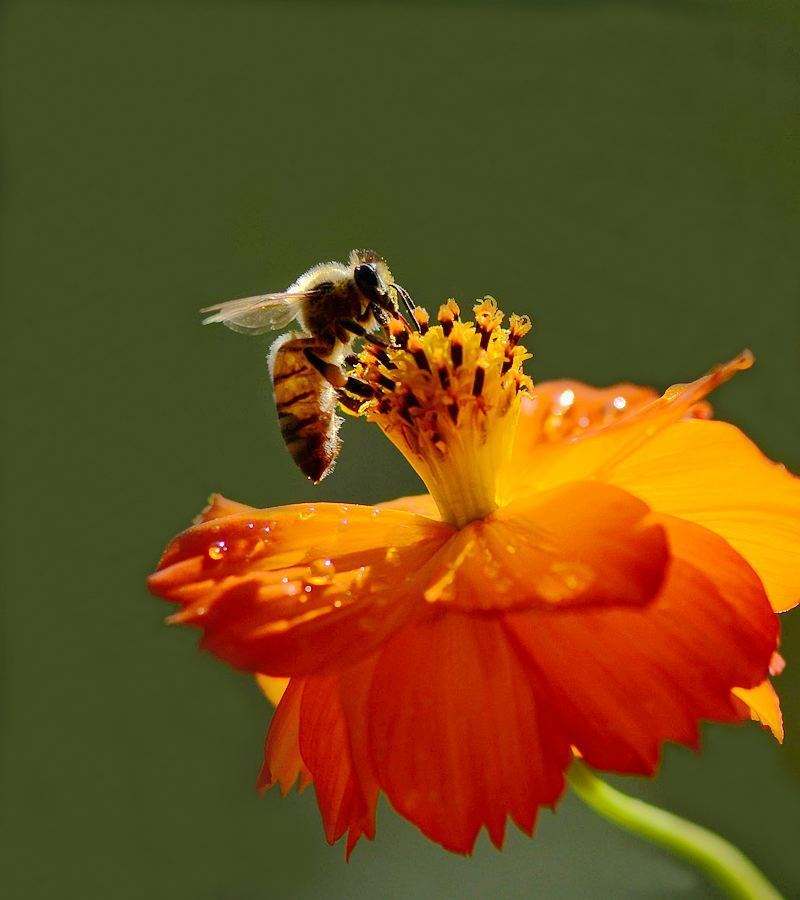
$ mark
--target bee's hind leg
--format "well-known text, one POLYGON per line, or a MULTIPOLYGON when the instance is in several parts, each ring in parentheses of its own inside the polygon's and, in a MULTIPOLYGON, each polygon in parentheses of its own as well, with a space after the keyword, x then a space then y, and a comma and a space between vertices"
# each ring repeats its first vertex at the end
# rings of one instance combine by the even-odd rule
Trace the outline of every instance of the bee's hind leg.
POLYGON ((347 377, 340 367, 322 358, 313 349, 305 348, 303 352, 308 361, 320 374, 329 384, 336 388, 343 388, 346 382, 347 377))
POLYGON ((366 382, 353 376, 346 375, 339 366, 325 360, 312 350, 305 348, 304 353, 309 362, 322 376, 326 381, 339 391, 340 398, 343 391, 364 399, 371 399, 374 394, 372 387, 366 382))

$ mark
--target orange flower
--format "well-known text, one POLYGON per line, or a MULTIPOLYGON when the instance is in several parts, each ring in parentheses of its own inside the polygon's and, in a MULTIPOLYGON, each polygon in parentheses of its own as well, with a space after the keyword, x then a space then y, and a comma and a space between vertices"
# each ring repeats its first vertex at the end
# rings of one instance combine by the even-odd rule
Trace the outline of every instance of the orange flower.
POLYGON ((735 372, 752 364, 747 353, 691 384, 673 387, 662 397, 628 384, 602 391, 569 381, 533 386, 521 369, 528 355, 520 343, 530 323, 513 315, 506 330, 493 300, 477 305, 474 322, 463 323, 452 300, 439 311, 438 325, 411 334, 393 321, 394 346, 386 352, 365 350, 356 374, 374 389, 360 413, 380 427, 420 475, 430 493, 372 507, 324 502, 258 510, 216 496, 197 524, 171 542, 148 586, 183 607, 172 619, 203 628, 203 646, 237 668, 256 673, 278 703, 267 738, 261 786, 314 783, 328 841, 347 835, 348 854, 362 834, 373 837, 376 798, 383 791, 397 811, 450 851, 470 853, 482 826, 499 848, 508 817, 530 834, 540 806, 554 806, 564 790, 564 773, 576 751, 592 767, 624 773, 654 773, 665 740, 697 747, 699 720, 737 721, 752 713, 780 736, 780 712, 767 675, 779 668, 777 616, 800 595, 800 481, 766 459, 737 428, 709 419, 704 396, 735 372))

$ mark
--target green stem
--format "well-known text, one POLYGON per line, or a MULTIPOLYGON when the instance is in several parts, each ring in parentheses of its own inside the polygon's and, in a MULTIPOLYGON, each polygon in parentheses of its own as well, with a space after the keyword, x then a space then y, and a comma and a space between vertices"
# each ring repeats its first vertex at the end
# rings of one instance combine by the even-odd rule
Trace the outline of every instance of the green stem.
POLYGON ((575 793, 593 810, 613 823, 668 850, 697 866, 730 897, 740 900, 781 900, 781 895, 747 857, 727 841, 709 830, 622 793, 603 782, 578 759, 573 762, 567 778, 575 793))

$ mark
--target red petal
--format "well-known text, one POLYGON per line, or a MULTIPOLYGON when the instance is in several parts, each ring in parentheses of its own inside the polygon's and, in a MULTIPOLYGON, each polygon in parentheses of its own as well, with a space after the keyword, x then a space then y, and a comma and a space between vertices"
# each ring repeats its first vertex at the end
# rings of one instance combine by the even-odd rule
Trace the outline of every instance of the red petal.
POLYGON ((661 745, 666 739, 696 746, 698 720, 736 721, 739 717, 730 691, 735 687, 756 685, 765 677, 777 639, 777 621, 755 572, 725 542, 703 528, 663 516, 673 556, 666 583, 656 600, 645 606, 599 606, 557 609, 548 614, 538 611, 508 616, 506 621, 527 652, 529 670, 548 684, 551 697, 570 739, 591 766, 622 772, 652 773, 657 766, 661 745))
POLYGON ((375 833, 375 808, 377 800, 377 786, 372 778, 362 779, 353 760, 348 722, 344 711, 342 681, 339 675, 310 677, 306 682, 300 718, 300 747, 302 756, 313 777, 318 804, 323 820, 327 841, 332 844, 348 832, 347 851, 348 858, 361 834, 372 840, 375 833))
POLYGON ((522 830, 531 834, 539 805, 553 805, 563 792, 563 772, 570 759, 569 744, 548 705, 535 697, 531 684, 498 619, 443 613, 399 632, 380 652, 369 698, 369 736, 372 760, 380 784, 395 808, 431 838, 453 852, 470 853, 483 824, 498 847, 503 843, 506 815, 510 815, 522 830))
POLYGON ((194 520, 194 524, 198 524, 231 515, 244 514, 253 514, 257 515, 260 511, 256 508, 254 508, 240 502, 231 500, 218 493, 210 495, 208 504, 194 520))
POLYGON ((428 568, 432 579, 424 595, 429 602, 465 609, 508 609, 568 603, 645 603, 659 590, 669 556, 663 529, 650 518, 648 506, 624 491, 599 483, 584 482, 571 484, 512 503, 484 520, 467 525, 441 549, 428 568))
POLYGON ((362 657, 410 616, 421 601, 421 589, 415 584, 421 569, 453 531, 451 526, 399 511, 333 504, 319 504, 229 515, 200 524, 179 535, 166 550, 157 573, 149 578, 150 590, 185 607, 173 620, 197 624, 205 630, 203 645, 236 667, 272 675, 304 675, 328 664, 362 657))
POLYGON ((304 685, 303 679, 291 679, 281 699, 271 720, 265 744, 264 761, 258 781, 258 788, 265 789, 277 783, 283 795, 287 794, 299 778, 301 789, 310 782, 311 776, 302 759, 299 743, 300 711, 304 685))

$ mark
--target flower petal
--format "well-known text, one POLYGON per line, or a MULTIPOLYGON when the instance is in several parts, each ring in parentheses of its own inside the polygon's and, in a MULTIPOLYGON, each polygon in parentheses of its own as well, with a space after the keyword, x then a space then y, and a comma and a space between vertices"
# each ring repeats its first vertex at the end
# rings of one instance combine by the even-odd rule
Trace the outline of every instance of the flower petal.
POLYGON ((733 694, 746 705, 752 719, 759 722, 771 731, 777 740, 782 744, 784 737, 783 719, 778 696, 770 680, 766 679, 754 688, 746 689, 734 688, 733 694))
POLYGON ((379 504, 380 508, 385 509, 395 509, 404 511, 434 519, 440 522, 441 516, 434 500, 429 494, 422 494, 420 495, 408 496, 399 498, 379 504))
POLYGON ((656 594, 661 584, 669 556, 663 528, 650 519, 647 505, 620 489, 599 483, 585 482, 571 484, 515 502, 482 521, 476 521, 459 531, 439 552, 428 568, 431 579, 424 594, 428 602, 466 610, 523 608, 538 605, 585 603, 645 603, 656 594))
POLYGON ((571 741, 590 765, 608 770, 651 774, 657 768, 661 744, 668 739, 695 747, 698 740, 698 720, 737 721, 740 717, 731 694, 733 687, 753 687, 765 677, 777 639, 777 621, 755 572, 721 539, 704 528, 669 517, 660 517, 669 538, 672 559, 665 584, 657 598, 647 606, 599 606, 556 609, 549 613, 537 610, 508 616, 505 621, 526 651, 530 671, 548 685, 553 703, 571 741))
POLYGON ((290 679, 278 677, 256 674, 256 680, 263 693, 272 704, 277 707, 288 686, 290 679))
POLYGON ((270 675, 305 675, 329 663, 341 664, 366 654, 409 617, 420 602, 421 590, 415 583, 425 564, 454 531, 451 526, 399 511, 333 504, 293 506, 226 516, 197 525, 177 537, 167 549, 157 571, 148 582, 151 591, 185 607, 172 620, 196 624, 206 631, 202 645, 238 668, 270 675))
POLYGON ((536 383, 533 392, 523 400, 517 432, 517 444, 520 449, 529 448, 539 442, 562 441, 584 433, 587 429, 610 424, 633 410, 656 399, 658 395, 654 389, 623 383, 604 388, 597 388, 578 381, 566 380, 555 380, 536 383))
MULTIPOLYGON (((619 383, 602 389, 572 379, 537 382, 532 393, 523 400, 518 429, 517 445, 521 452, 539 442, 565 441, 613 424, 658 399, 658 392, 652 388, 628 383, 619 383)), ((704 400, 686 410, 686 415, 695 418, 711 418, 711 406, 704 400)))
POLYGON ((378 794, 377 785, 372 778, 360 778, 353 759, 350 734, 343 701, 344 694, 341 677, 337 675, 315 676, 306 680, 300 715, 300 750, 313 778, 318 803, 328 842, 332 845, 348 831, 347 857, 363 834, 371 840, 375 833, 375 810, 378 794))
POLYGON ((311 775, 304 763, 300 752, 299 741, 300 713, 304 684, 303 679, 292 679, 281 698, 271 721, 265 744, 264 760, 258 780, 259 789, 264 790, 275 784, 279 784, 282 795, 286 795, 299 779, 301 790, 311 782, 311 775))
POLYGON ((553 805, 564 790, 563 772, 570 759, 570 748, 551 709, 535 696, 529 680, 498 619, 445 612, 398 632, 380 652, 369 697, 369 736, 372 759, 379 782, 394 807, 432 839, 455 853, 471 853, 480 828, 485 825, 494 844, 501 847, 508 814, 525 833, 532 833, 539 805, 553 805))
POLYGON ((605 478, 644 499, 653 509, 693 521, 721 535, 750 563, 762 579, 775 609, 786 610, 800 601, 800 478, 794 477, 782 466, 771 462, 737 427, 718 421, 682 421, 659 433, 609 470, 605 478))
POLYGON ((504 475, 501 493, 504 502, 535 490, 543 490, 562 483, 589 478, 601 478, 611 467, 642 446, 662 429, 693 413, 693 408, 713 390, 738 372, 751 367, 753 359, 748 350, 728 363, 717 367, 692 383, 672 386, 658 399, 636 406, 612 423, 589 428, 583 433, 569 440, 543 443, 536 439, 536 428, 523 427, 518 434, 511 463, 504 475))
POLYGON ((258 509, 239 502, 229 499, 218 493, 214 493, 209 497, 209 501, 207 505, 195 519, 193 524, 198 524, 231 515, 244 514, 258 514, 258 509))

